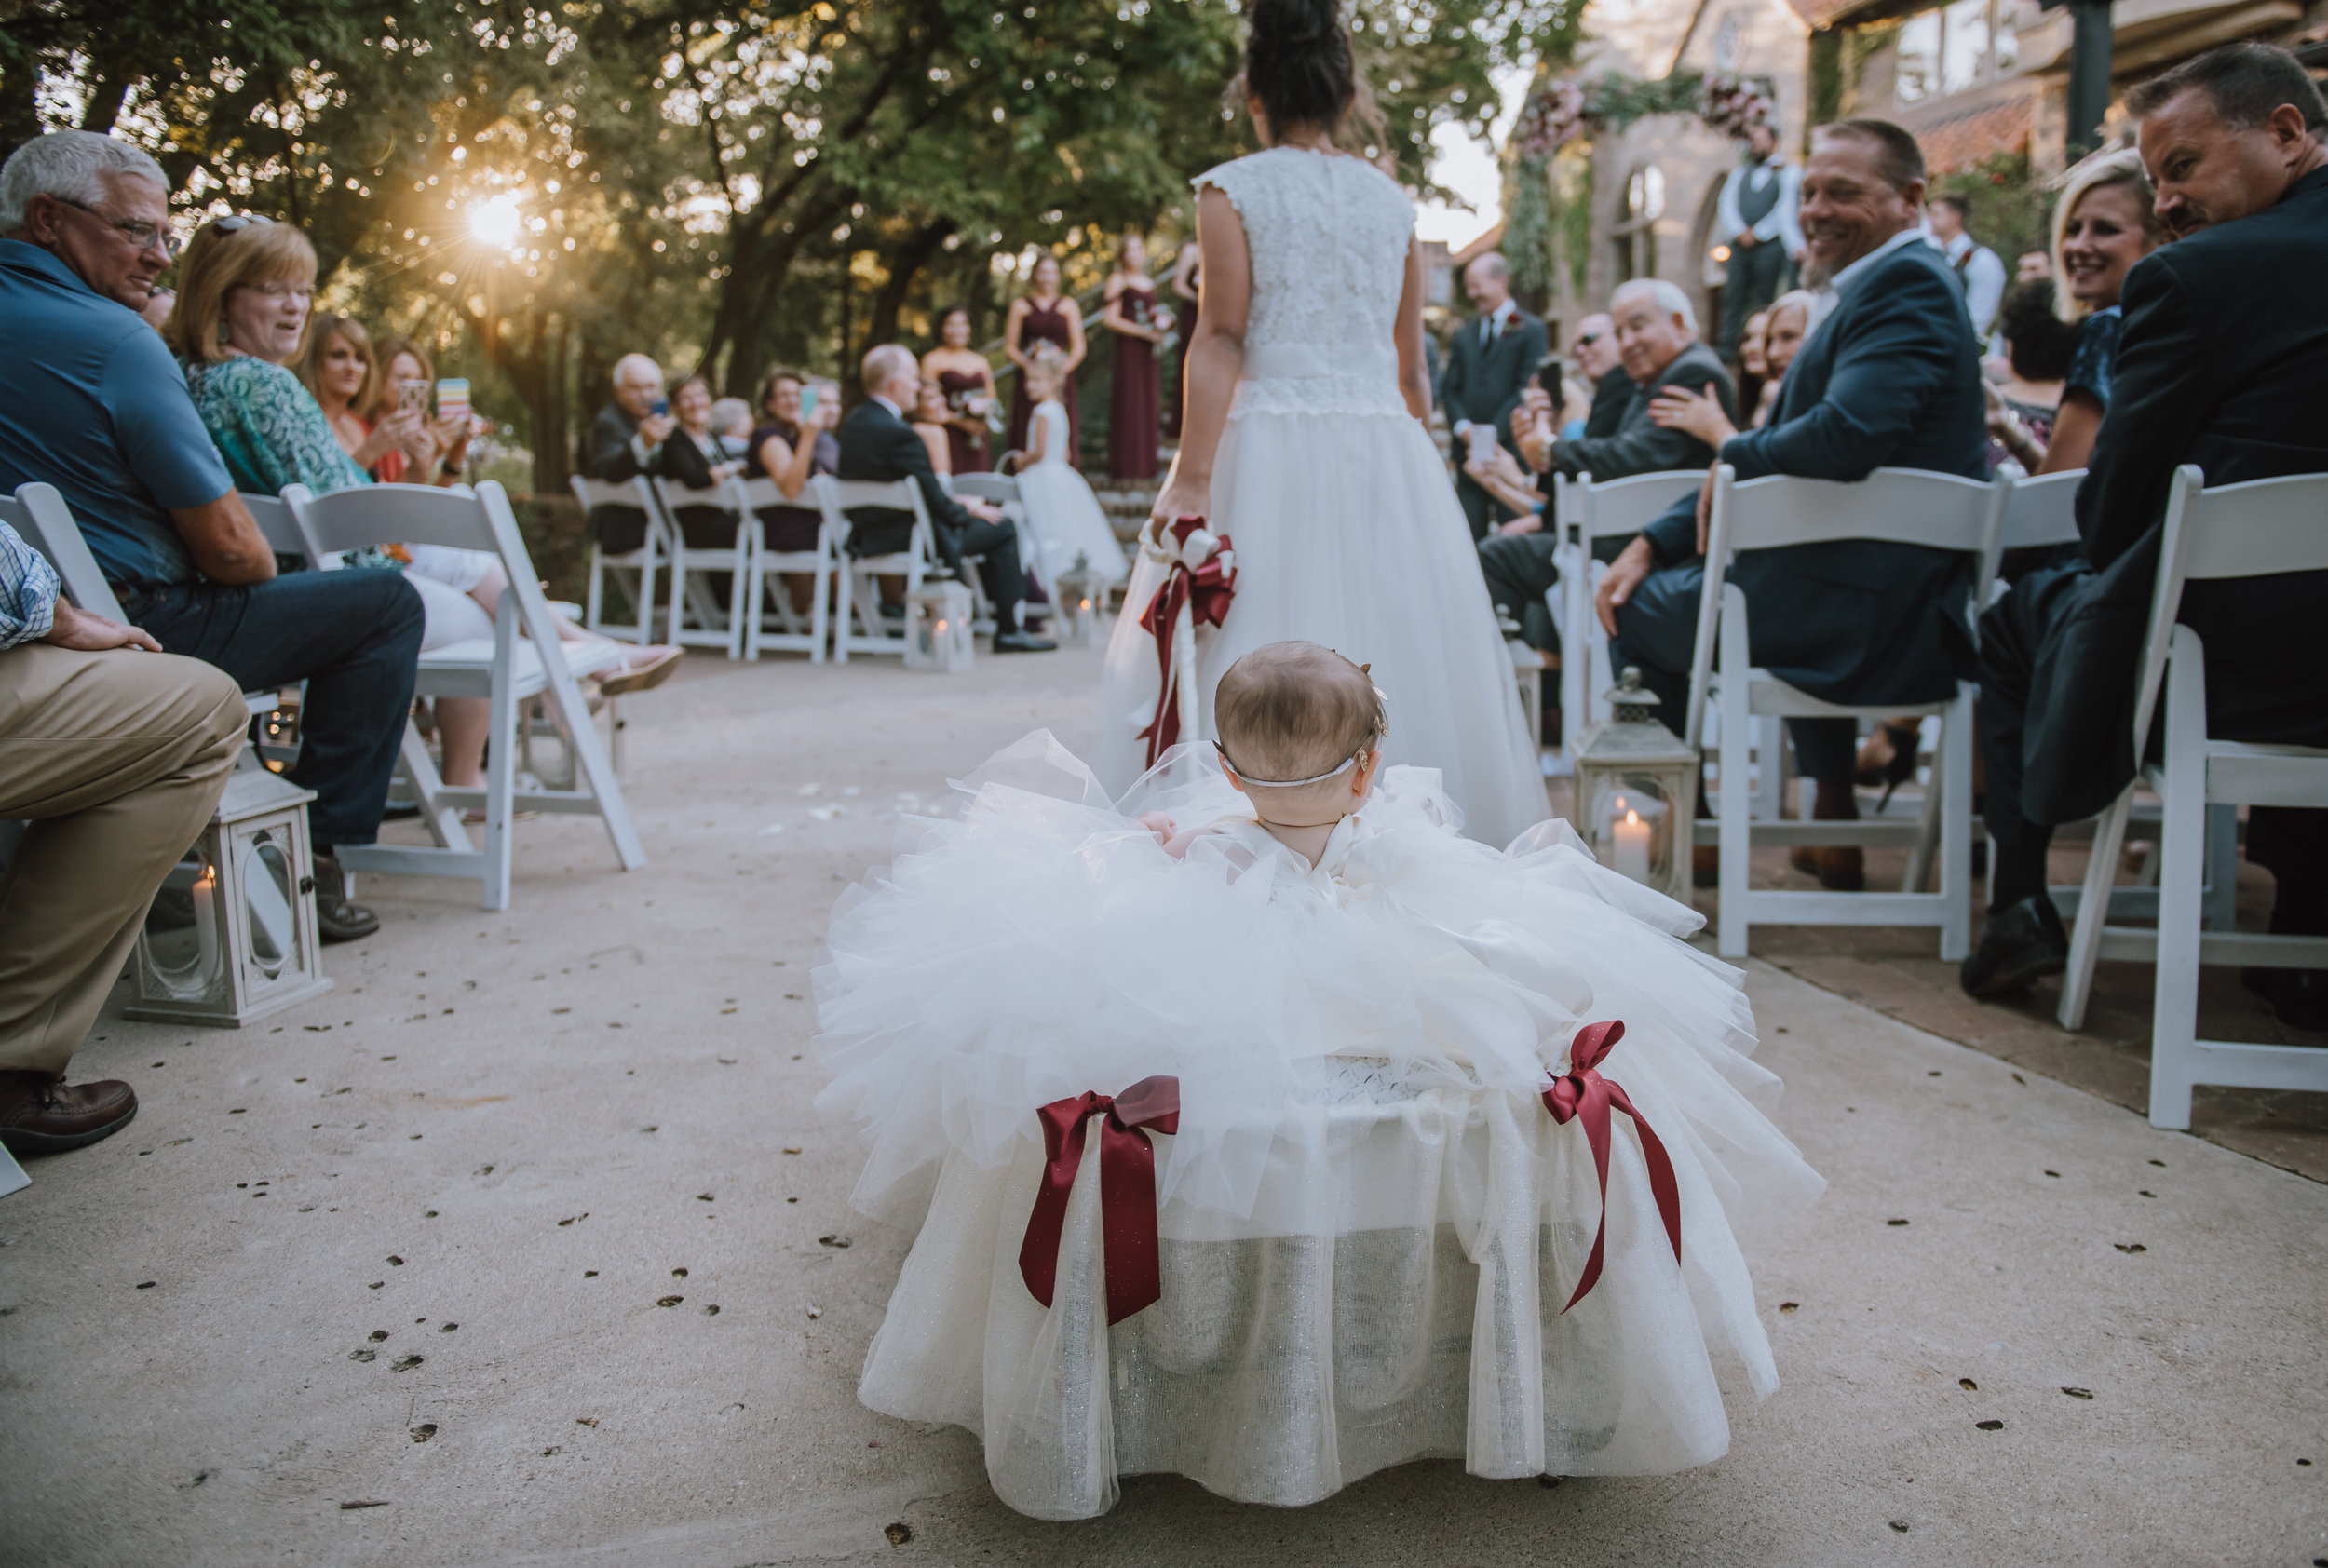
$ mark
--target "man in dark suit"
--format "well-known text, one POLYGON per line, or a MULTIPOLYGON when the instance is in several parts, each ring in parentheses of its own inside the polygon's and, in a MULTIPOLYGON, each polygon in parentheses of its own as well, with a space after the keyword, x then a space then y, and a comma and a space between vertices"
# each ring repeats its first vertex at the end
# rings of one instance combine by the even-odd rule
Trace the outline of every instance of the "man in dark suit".
MULTIPOLYGON (((1510 297, 1508 265, 1503 257, 1492 251, 1474 260, 1465 271, 1465 290, 1481 314, 1455 331, 1441 385, 1444 407, 1453 430, 1458 470, 1469 453, 1469 429, 1482 426, 1500 442, 1506 440, 1510 416, 1549 348, 1544 321, 1520 310, 1510 297)), ((1458 471, 1458 496, 1475 540, 1485 537, 1492 524, 1507 514, 1477 482, 1458 471)))
MULTIPOLYGON (((586 471, 590 478, 612 483, 624 483, 639 476, 657 474, 660 448, 676 426, 663 397, 663 375, 658 364, 643 354, 629 354, 618 358, 612 374, 613 401, 594 418, 586 471), (655 412, 656 403, 663 403, 663 412, 655 412)), ((645 540, 646 516, 635 507, 602 506, 592 508, 589 519, 595 543, 609 554, 623 554, 638 549, 645 540)))
MULTIPOLYGON (((910 477, 918 485, 933 527, 935 547, 944 565, 967 579, 966 557, 981 557, 981 576, 996 619, 994 652, 1051 651, 1057 643, 1031 636, 1020 627, 1024 580, 1014 527, 995 508, 983 503, 957 501, 946 492, 931 466, 927 448, 902 415, 919 393, 919 364, 907 348, 887 345, 869 351, 862 361, 862 379, 869 399, 844 417, 838 431, 840 453, 837 478, 844 480, 890 481, 910 477)), ((891 554, 909 547, 914 514, 887 508, 861 508, 853 513, 848 550, 855 556, 891 554)))
MULTIPOLYGON (((1714 396, 1733 425, 1738 420, 1734 385, 1721 361, 1698 338, 1695 313, 1680 288, 1664 280, 1640 279, 1620 286, 1612 297, 1609 315, 1628 389, 1619 422, 1607 435, 1554 440, 1542 449, 1523 440, 1523 453, 1532 467, 1574 478, 1585 474, 1603 480, 1667 469, 1703 469, 1712 459, 1712 447, 1688 431, 1658 426, 1651 416, 1650 402, 1669 387, 1714 396)), ((1541 513, 1532 513, 1505 523, 1479 547, 1482 572, 1498 612, 1519 623, 1531 644, 1549 650, 1558 643, 1544 597, 1559 577, 1552 560, 1558 534, 1544 527, 1541 513)), ((1611 539, 1599 542, 1613 555, 1626 541, 1611 539)))
MULTIPOLYGON (((1960 291, 1941 255, 1920 238, 1926 168, 1915 139, 1889 121, 1850 118, 1816 128, 1802 184, 1802 224, 1813 276, 1832 280, 1838 303, 1790 367, 1771 423, 1726 440, 1718 456, 1744 480, 1773 473, 1854 482, 1885 465, 1986 478, 1984 404, 1975 340, 1960 291)), ((1840 541, 1746 553, 1729 571, 1749 600, 1753 662, 1812 696, 1848 705, 1917 704, 1946 699, 1971 670, 1970 631, 1964 619, 1971 566, 1962 556, 1919 546, 1871 541, 1840 541)), ((1702 577, 1705 519, 1714 478, 1711 470, 1697 500, 1679 503, 1617 558, 1599 592, 1599 613, 1618 666, 1639 665, 1670 726, 1682 730, 1702 577)), ((1800 770, 1818 782, 1816 818, 1854 819, 1855 725, 1849 720, 1791 720, 1800 770)), ((1857 888, 1864 880, 1858 848, 1820 848, 1804 857, 1827 887, 1857 888)))
MULTIPOLYGON (((2051 827, 2104 810, 2132 777, 2136 665, 2155 586, 2164 507, 2176 466, 2198 465, 2210 487, 2328 469, 2328 302, 2318 275, 2328 248, 2328 116, 2318 90, 2292 54, 2242 42, 2197 57, 2128 95, 2160 220, 2177 237, 2128 272, 2112 397, 2076 506, 2086 561, 2027 575, 1983 618, 1982 669, 1987 827, 1997 842, 1989 922, 1961 980, 1974 996, 2000 995, 2064 967, 2065 940, 2045 886, 2051 827)), ((2210 733, 2238 741, 2328 746, 2328 572, 2189 583, 2178 616, 2204 640, 2210 733)), ((2278 884, 2273 932, 2328 935, 2328 812, 2261 806, 2249 810, 2248 858, 2271 869, 2278 884)), ((2263 969, 2248 976, 2289 1024, 2328 1028, 2328 974, 2263 969)))

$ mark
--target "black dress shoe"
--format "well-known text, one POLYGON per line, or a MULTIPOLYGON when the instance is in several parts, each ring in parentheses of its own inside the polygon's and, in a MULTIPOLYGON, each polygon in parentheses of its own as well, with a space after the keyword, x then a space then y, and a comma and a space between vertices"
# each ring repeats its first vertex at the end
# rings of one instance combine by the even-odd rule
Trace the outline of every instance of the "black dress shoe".
POLYGON ((2067 939, 2058 912, 2048 896, 2034 894, 1988 917, 1980 946, 1960 966, 1960 981, 1967 994, 1978 999, 1989 999, 2026 988, 2037 979, 2062 973, 2066 966, 2067 939))
POLYGON ((1058 645, 1054 641, 1035 637, 1023 631, 1003 632, 997 631, 992 639, 993 652, 999 653, 1055 651, 1058 645))
POLYGON ((2268 1001, 2280 1021, 2288 1026, 2309 1031, 2328 1031, 2328 972, 2251 967, 2242 970, 2242 980, 2248 989, 2268 1001))
POLYGON ((319 935, 326 943, 350 941, 372 935, 379 927, 379 917, 367 907, 351 901, 345 897, 345 872, 333 858, 317 858, 314 863, 314 886, 319 935))

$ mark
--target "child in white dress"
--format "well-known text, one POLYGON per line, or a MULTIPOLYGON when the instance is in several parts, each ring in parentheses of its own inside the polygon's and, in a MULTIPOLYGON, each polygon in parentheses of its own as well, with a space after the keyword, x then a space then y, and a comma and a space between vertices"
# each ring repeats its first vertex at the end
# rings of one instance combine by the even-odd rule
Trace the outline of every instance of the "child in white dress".
POLYGON ((1065 375, 1062 358, 1047 345, 1024 372, 1029 394, 1037 399, 1029 426, 1027 452, 1017 475, 1029 526, 1039 547, 1047 584, 1073 566, 1078 554, 1087 557, 1090 567, 1107 581, 1121 581, 1130 574, 1129 562, 1093 492, 1071 461, 1069 418, 1060 397, 1065 375))
POLYGON ((1749 1061, 1753 1024, 1738 973, 1677 940, 1698 915, 1596 865, 1564 823, 1542 822, 1501 853, 1467 839, 1432 770, 1381 766, 1384 706, 1366 671, 1315 644, 1292 642, 1251 652, 1220 681, 1218 760, 1175 788, 1137 787, 1120 806, 1044 731, 1004 750, 967 781, 961 819, 930 821, 887 872, 843 897, 818 976, 819 1056, 836 1075, 819 1105, 859 1120, 873 1151, 855 1201, 920 1227, 863 1372, 859 1398, 879 1412, 978 1432, 998 1495, 1038 1518, 1089 1518, 1113 1506, 1119 1475, 1172 1470, 1236 1500, 1303 1505, 1388 1464, 1455 1456, 1479 1476, 1659 1473, 1711 1462, 1729 1440, 1713 1356, 1734 1358, 1761 1394, 1778 1382, 1731 1220, 1822 1184, 1756 1106, 1779 1083, 1749 1061))

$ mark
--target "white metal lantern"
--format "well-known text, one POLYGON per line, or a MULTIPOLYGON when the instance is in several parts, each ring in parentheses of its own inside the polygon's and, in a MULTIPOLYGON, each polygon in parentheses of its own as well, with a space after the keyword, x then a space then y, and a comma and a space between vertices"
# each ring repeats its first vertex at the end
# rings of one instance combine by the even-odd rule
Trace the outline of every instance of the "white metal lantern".
POLYGON ((972 595, 965 585, 953 579, 930 579, 905 596, 906 617, 904 662, 907 669, 954 673, 970 668, 974 655, 972 595))
POLYGON ((1600 863, 1686 904, 1690 896, 1694 815, 1699 768, 1699 756, 1656 717, 1659 698, 1641 686, 1638 668, 1627 668, 1617 687, 1606 694, 1613 716, 1588 732, 1579 746, 1575 773, 1579 826, 1600 863))
POLYGON ((1056 607, 1059 616, 1058 640, 1062 646, 1090 646, 1097 641, 1098 622, 1110 582, 1092 570, 1087 553, 1078 552, 1071 568, 1058 575, 1053 585, 1059 602, 1056 607))
POLYGON ((135 957, 136 998, 124 1011, 130 1018, 239 1028, 328 991, 333 982, 320 973, 312 860, 305 807, 314 795, 269 771, 239 769, 233 773, 212 819, 189 855, 167 878, 140 936, 135 957))

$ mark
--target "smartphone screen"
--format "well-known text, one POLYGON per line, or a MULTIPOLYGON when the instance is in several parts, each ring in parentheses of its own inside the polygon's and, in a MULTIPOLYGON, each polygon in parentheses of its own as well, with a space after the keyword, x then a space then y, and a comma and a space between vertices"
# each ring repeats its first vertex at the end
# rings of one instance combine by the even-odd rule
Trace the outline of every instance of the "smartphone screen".
POLYGON ((449 378, 436 381, 436 401, 438 416, 440 420, 457 418, 466 421, 470 414, 469 384, 466 379, 449 378))
POLYGON ((658 398, 650 404, 649 414, 656 417, 665 417, 669 415, 670 408, 669 399, 658 398))
POLYGON ((802 416, 805 418, 814 415, 818 405, 818 388, 813 385, 804 385, 800 391, 800 404, 802 416))
POLYGON ((1469 456, 1471 461, 1484 462, 1491 457, 1497 444, 1497 434, 1492 427, 1475 423, 1467 428, 1466 434, 1469 448, 1469 456))

